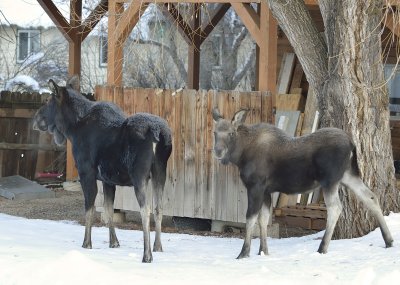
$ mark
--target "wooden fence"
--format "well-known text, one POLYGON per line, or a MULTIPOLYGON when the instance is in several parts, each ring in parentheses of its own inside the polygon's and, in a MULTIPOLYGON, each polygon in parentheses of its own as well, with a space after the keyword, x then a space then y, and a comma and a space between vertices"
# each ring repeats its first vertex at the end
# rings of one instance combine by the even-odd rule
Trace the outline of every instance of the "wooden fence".
MULTIPOLYGON (((32 119, 36 111, 43 103, 44 96, 37 93, 25 93, 2 91, 0 94, 0 177, 15 175, 20 175, 26 178, 34 180, 36 172, 40 172, 48 170, 56 170, 57 165, 55 163, 58 157, 65 152, 65 148, 56 146, 52 141, 52 136, 46 133, 41 133, 32 129, 32 119)), ((65 159, 59 163, 61 169, 65 164, 65 159)))
MULTIPOLYGON (((264 92, 208 91, 182 90, 178 92, 171 90, 143 89, 102 86, 97 86, 95 94, 97 100, 102 100, 115 102, 128 114, 139 112, 149 112, 160 116, 167 120, 173 134, 173 152, 168 163, 167 180, 164 195, 164 213, 171 216, 192 217, 235 222, 245 222, 245 212, 247 208, 247 200, 246 191, 240 180, 236 167, 222 165, 213 158, 212 150, 213 146, 213 122, 211 111, 213 107, 218 107, 221 113, 228 118, 232 117, 235 112, 241 108, 249 108, 250 112, 246 122, 253 123, 264 121, 272 122, 272 105, 270 93, 264 92)), ((137 211, 139 208, 133 190, 129 187, 119 187, 116 194, 115 207, 117 209, 137 211)), ((102 203, 101 185, 96 205, 101 208, 102 203)))

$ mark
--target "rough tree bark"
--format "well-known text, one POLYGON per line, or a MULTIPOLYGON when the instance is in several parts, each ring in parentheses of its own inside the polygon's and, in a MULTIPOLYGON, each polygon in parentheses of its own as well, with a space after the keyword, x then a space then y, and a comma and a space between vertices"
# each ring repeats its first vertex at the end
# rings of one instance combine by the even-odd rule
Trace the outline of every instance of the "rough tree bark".
MULTIPOLYGON (((291 43, 302 65, 310 85, 314 88, 318 99, 322 126, 332 126, 342 128, 351 135, 356 146, 359 165, 364 182, 378 195, 383 210, 386 214, 390 211, 399 211, 400 196, 395 186, 395 181, 389 123, 388 96, 384 80, 380 38, 383 2, 379 0, 358 0, 344 1, 318 0, 324 22, 326 44, 319 34, 302 0, 283 1, 279 0, 268 0, 272 12, 291 43)), ((363 235, 376 228, 377 224, 349 192, 344 188, 340 190, 344 210, 336 228, 335 238, 349 238, 363 235)))

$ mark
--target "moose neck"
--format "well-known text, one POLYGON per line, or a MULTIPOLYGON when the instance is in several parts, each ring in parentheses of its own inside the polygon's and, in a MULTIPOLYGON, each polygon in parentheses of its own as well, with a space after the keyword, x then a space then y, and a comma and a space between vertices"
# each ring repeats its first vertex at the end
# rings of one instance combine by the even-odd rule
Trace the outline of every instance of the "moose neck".
POLYGON ((234 146, 229 150, 230 154, 230 162, 234 164, 239 167, 241 162, 242 157, 245 147, 247 143, 248 130, 245 126, 240 126, 236 134, 234 146))
POLYGON ((94 103, 90 101, 80 94, 71 94, 71 93, 67 100, 63 103, 62 108, 63 116, 65 120, 66 126, 66 135, 68 136, 75 128, 77 123, 87 114, 94 103))

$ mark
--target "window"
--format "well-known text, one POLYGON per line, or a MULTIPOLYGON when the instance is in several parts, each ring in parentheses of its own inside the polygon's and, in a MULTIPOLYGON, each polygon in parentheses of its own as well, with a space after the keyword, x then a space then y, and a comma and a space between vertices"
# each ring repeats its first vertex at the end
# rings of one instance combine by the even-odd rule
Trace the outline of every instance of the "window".
POLYGON ((104 34, 103 33, 100 37, 100 56, 99 60, 100 62, 100 66, 107 66, 108 56, 108 39, 106 35, 104 34))
POLYGON ((393 117, 394 115, 399 116, 400 114, 400 71, 396 65, 392 64, 385 64, 384 69, 385 79, 387 80, 387 84, 389 96, 389 105, 390 113, 393 117))
POLYGON ((38 30, 19 30, 18 32, 17 45, 17 62, 21 63, 25 60, 31 55, 38 52, 40 48, 40 31, 38 30))
POLYGON ((389 97, 392 98, 399 98, 400 101, 400 71, 396 65, 392 64, 386 64, 384 67, 384 71, 386 80, 388 80, 387 87, 388 85, 389 97))

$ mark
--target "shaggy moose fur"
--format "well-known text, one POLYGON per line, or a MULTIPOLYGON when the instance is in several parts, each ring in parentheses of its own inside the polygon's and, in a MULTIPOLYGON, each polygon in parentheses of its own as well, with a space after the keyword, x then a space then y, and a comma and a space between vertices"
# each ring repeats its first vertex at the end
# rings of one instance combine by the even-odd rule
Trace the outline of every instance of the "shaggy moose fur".
POLYGON ((213 118, 215 122, 215 137, 214 156, 224 164, 233 163, 239 168, 241 179, 247 189, 248 205, 246 216, 246 234, 243 246, 238 258, 249 257, 252 231, 257 218, 260 226, 260 244, 259 253, 268 254, 266 239, 267 223, 270 214, 271 200, 271 193, 278 192, 289 194, 296 194, 305 193, 321 187, 327 208, 327 221, 326 230, 318 250, 319 253, 326 253, 338 218, 341 212, 342 208, 338 193, 339 182, 348 187, 369 208, 377 220, 387 247, 391 247, 393 239, 384 219, 377 197, 360 179, 355 148, 349 137, 344 131, 334 128, 323 128, 312 134, 296 138, 291 137, 281 130, 272 125, 263 123, 252 125, 244 124, 248 110, 241 110, 236 113, 231 121, 223 119, 218 110, 213 109, 213 118))
POLYGON ((68 80, 65 87, 60 87, 53 80, 49 82, 53 92, 46 105, 39 109, 34 118, 34 124, 40 131, 48 131, 53 134, 57 144, 64 144, 67 138, 71 141, 73 154, 78 171, 85 199, 86 220, 85 235, 83 243, 83 248, 92 248, 91 237, 91 230, 94 211, 94 203, 98 190, 96 180, 100 180, 103 184, 105 217, 109 228, 109 247, 119 247, 119 243, 115 233, 112 217, 116 185, 127 186, 133 186, 141 211, 144 240, 144 249, 143 262, 152 262, 152 256, 150 242, 150 204, 145 189, 147 182, 151 178, 154 193, 156 234, 153 251, 163 251, 160 238, 162 217, 162 197, 166 176, 167 162, 170 156, 172 148, 171 132, 166 122, 160 117, 145 113, 139 113, 127 118, 119 107, 109 102, 92 102, 81 95, 78 90, 79 78, 75 76, 68 80))

